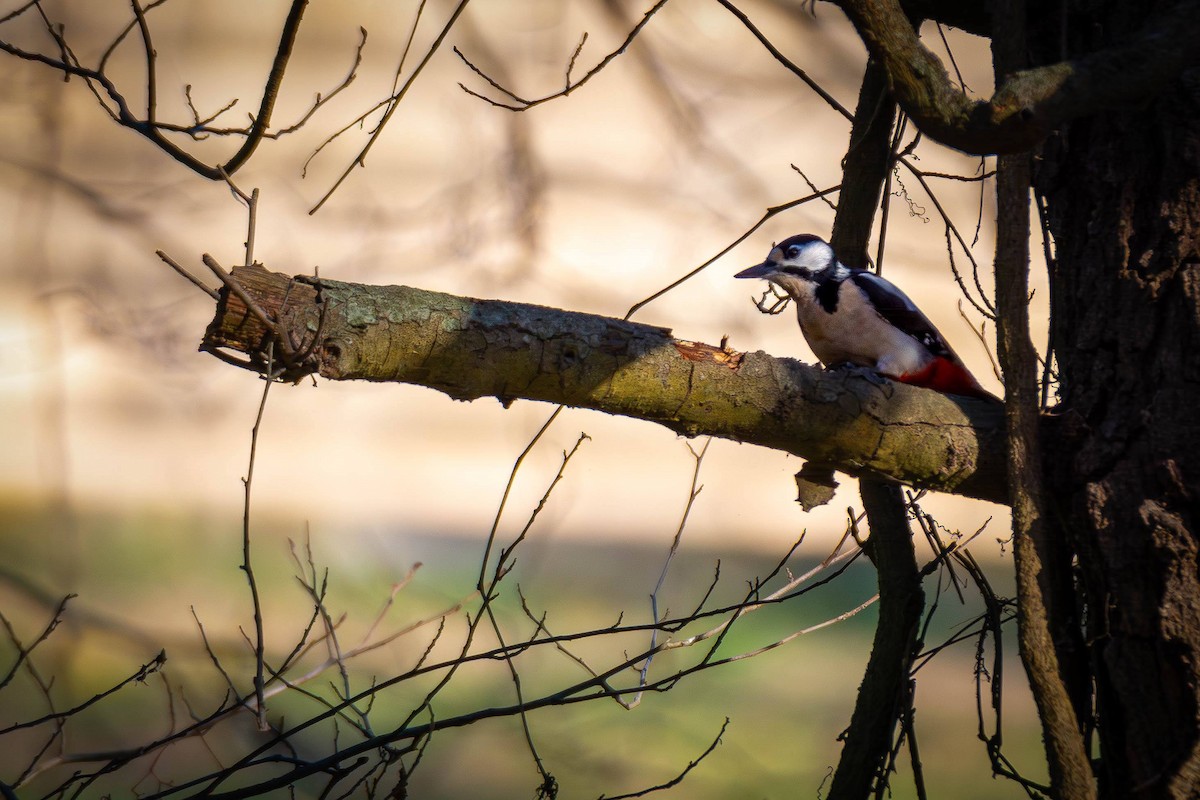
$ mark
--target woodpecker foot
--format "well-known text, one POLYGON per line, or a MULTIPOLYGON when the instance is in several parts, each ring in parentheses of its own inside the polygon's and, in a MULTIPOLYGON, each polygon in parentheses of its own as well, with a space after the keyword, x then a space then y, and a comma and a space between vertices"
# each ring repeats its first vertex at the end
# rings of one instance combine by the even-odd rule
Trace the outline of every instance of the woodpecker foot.
POLYGON ((843 362, 838 364, 830 366, 828 371, 842 371, 850 375, 861 377, 874 385, 881 387, 889 387, 892 380, 872 368, 848 362, 843 362))

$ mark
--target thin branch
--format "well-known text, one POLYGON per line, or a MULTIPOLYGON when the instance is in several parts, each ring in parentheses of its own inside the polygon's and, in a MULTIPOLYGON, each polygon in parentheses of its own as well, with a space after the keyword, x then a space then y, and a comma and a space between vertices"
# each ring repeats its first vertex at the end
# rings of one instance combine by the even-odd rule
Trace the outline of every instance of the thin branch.
MULTIPOLYGON (((109 44, 97 64, 97 71, 102 73, 106 71, 108 61, 119 46, 134 29, 139 27, 140 22, 137 14, 129 20, 109 44)), ((168 0, 153 0, 142 8, 141 18, 145 20, 145 15, 159 6, 164 4, 168 0)), ((39 3, 43 0, 34 0, 39 3)))
POLYGON ((814 92, 832 108, 847 120, 853 120, 853 114, 842 105, 802 69, 784 56, 750 20, 748 16, 729 0, 718 0, 718 2, 739 20, 752 34, 768 52, 773 58, 798 77, 814 92))
MULTIPOLYGON (((392 101, 391 97, 378 102, 367 111, 363 113, 331 134, 314 149, 305 160, 301 170, 301 177, 307 177, 307 170, 313 160, 326 148, 348 131, 363 124, 370 115, 388 106, 392 101)), ((426 6, 427 0, 419 0, 397 68, 394 75, 391 92, 394 96, 399 87, 400 79, 426 6)), ((361 29, 363 33, 365 43, 365 30, 361 29)), ((361 47, 359 55, 361 58, 361 47)))
MULTIPOLYGON (((466 7, 470 0, 459 0, 453 12, 438 34, 422 59, 400 88, 386 100, 376 106, 368 114, 381 107, 387 108, 364 146, 321 198, 309 211, 310 216, 319 210, 332 196, 353 171, 355 167, 365 166, 366 157, 375 144, 410 88, 436 53, 466 7)), ((358 119, 365 118, 365 114, 358 119)))
MULTIPOLYGON (((1044 264, 1048 278, 1048 290, 1052 292, 1055 285, 1054 275, 1057 268, 1057 262, 1052 249, 1052 237, 1044 196, 1036 191, 1034 197, 1037 209, 1042 242, 1042 249, 1044 264)), ((1040 383, 1041 390, 1040 399, 1040 407, 1043 411, 1049 407, 1051 385, 1059 379, 1052 367, 1054 360, 1056 326, 1052 323, 1048 327, 1047 340, 1042 362, 1043 368, 1040 383)), ((1049 304, 1052 314, 1055 308, 1052 294, 1049 304)))
POLYGON ((87 700, 63 711, 50 713, 38 718, 22 722, 12 724, 4 728, 0 728, 0 737, 17 730, 32 728, 51 722, 57 722, 72 718, 93 705, 119 691, 130 684, 144 682, 147 677, 161 669, 166 660, 166 655, 164 650, 150 661, 143 664, 133 673, 107 689, 96 694, 87 700))
POLYGON ((986 332, 987 321, 980 322, 979 327, 975 327, 973 322, 964 310, 961 297, 957 304, 959 315, 968 326, 982 346, 991 366, 993 374, 998 381, 1003 385, 1003 377, 999 366, 994 355, 992 345, 988 342, 986 332))
POLYGON ((565 407, 560 404, 550 415, 542 425, 535 433, 515 460, 510 471, 487 538, 476 585, 477 590, 482 594, 485 590, 485 585, 487 565, 496 540, 499 525, 504 512, 518 472, 529 454, 551 426, 565 407))
MULTIPOLYGON (((246 137, 239 149, 223 165, 211 165, 190 154, 166 137, 166 132, 181 132, 194 135, 197 128, 158 122, 157 116, 158 95, 155 51, 146 12, 162 4, 162 0, 150 3, 143 8, 136 0, 130 0, 135 18, 114 40, 104 52, 96 69, 83 67, 62 36, 44 15, 39 4, 32 6, 39 10, 62 55, 57 59, 38 53, 27 51, 0 40, 0 50, 27 61, 35 62, 83 79, 107 113, 119 124, 140 134, 172 158, 203 177, 220 181, 223 172, 233 174, 248 161, 263 139, 269 137, 270 120, 293 49, 307 0, 293 0, 282 29, 274 60, 264 86, 262 101, 248 129, 233 131, 246 137), (146 110, 144 119, 133 113, 126 98, 104 71, 110 56, 134 26, 140 31, 146 65, 146 110), (103 101, 102 93, 112 102, 113 108, 103 101)), ((214 128, 206 132, 219 133, 214 128)))
POLYGON ((899 156, 899 148, 902 141, 907 124, 907 118, 902 112, 897 115, 897 120, 889 149, 889 156, 880 198, 880 212, 879 231, 876 244, 875 273, 879 275, 883 275, 884 258, 886 250, 887 235, 889 228, 892 186, 892 182, 896 172, 895 162, 899 156))
MULTIPOLYGON (((671 563, 678 551, 693 506, 703 487, 698 484, 699 475, 705 454, 712 440, 708 438, 699 453, 688 444, 688 449, 694 460, 694 464, 688 496, 675 534, 654 589, 650 595, 651 611, 651 618, 657 624, 660 620, 658 605, 659 594, 664 586, 671 563)), ((641 667, 639 679, 644 685, 652 662, 652 657, 648 657, 641 667)), ((659 630, 656 628, 651 631, 649 650, 653 653, 656 649, 659 630)), ((626 707, 631 708, 639 702, 642 696, 639 692, 626 707)))
POLYGON ((162 250, 156 250, 156 255, 176 272, 213 299, 215 301, 220 301, 220 295, 218 291, 209 287, 182 266, 162 250))
MULTIPOLYGON (((945 173, 934 171, 929 171, 917 169, 914 171, 927 178, 934 178, 964 182, 982 182, 995 176, 995 170, 985 170, 976 175, 967 176, 951 173, 945 173)), ((915 169, 910 164, 909 169, 915 169)))
POLYGON ((613 796, 601 795, 599 800, 629 800, 633 798, 643 797, 654 792, 671 788, 681 783, 690 772, 712 753, 721 742, 721 739, 731 720, 726 716, 717 735, 705 751, 696 758, 688 763, 686 767, 672 780, 636 792, 613 796))
POLYGON ((897 160, 911 172, 921 185, 942 218, 947 230, 948 251, 950 252, 950 264, 956 280, 966 297, 979 312, 989 319, 995 319, 995 309, 988 297, 988 293, 981 287, 979 266, 969 246, 964 239, 948 213, 941 204, 932 188, 926 180, 924 174, 914 166, 908 158, 901 158, 897 160), (959 244, 970 262, 975 285, 979 293, 978 302, 969 292, 953 261, 953 253, 949 241, 951 234, 959 244))
POLYGON ((951 47, 946 37, 943 25, 937 21, 936 27, 940 40, 946 52, 948 58, 954 70, 960 90, 964 96, 970 95, 970 89, 966 84, 961 71, 955 58, 951 47))
POLYGON ((579 80, 572 82, 570 75, 586 37, 581 41, 568 62, 565 85, 562 89, 537 98, 525 99, 503 87, 474 64, 456 47, 454 51, 467 67, 482 78, 491 86, 513 100, 512 104, 496 101, 459 83, 460 88, 468 94, 483 100, 494 106, 515 112, 525 111, 555 99, 564 97, 583 86, 629 48, 637 37, 668 0, 658 0, 643 16, 641 20, 631 29, 622 43, 614 50, 605 55, 596 65, 582 76, 579 80))
POLYGON ((17 7, 17 8, 0 18, 0 26, 22 15, 30 9, 36 7, 40 8, 40 4, 43 0, 28 0, 25 4, 17 7))
POLYGON ((17 650, 17 656, 9 670, 0 681, 0 690, 7 686, 34 650, 49 637, 62 621, 68 603, 78 595, 72 594, 66 594, 60 601, 51 616, 50 620, 41 633, 28 647, 21 643, 11 623, 4 614, 0 612, 0 624, 4 627, 9 639, 17 650))
MULTIPOLYGON (((820 193, 821 191, 814 182, 810 179, 806 173, 793 163, 789 165, 802 179, 812 192, 816 193, 820 193)), ((836 211, 836 204, 831 201, 824 193, 820 198, 829 209, 836 211)))
POLYGON ((247 473, 243 481, 244 493, 243 516, 243 561, 241 568, 245 573, 251 593, 255 631, 255 671, 254 682, 255 706, 258 728, 262 732, 269 729, 266 717, 266 707, 264 699, 264 630, 261 599, 253 570, 251 556, 251 508, 252 486, 259 434, 270 389, 275 381, 272 361, 274 342, 268 344, 267 352, 268 370, 251 435, 247 473))
POLYGON ((666 294, 697 275, 751 236, 769 220, 779 214, 840 190, 841 185, 839 184, 783 204, 768 208, 761 218, 720 251, 689 272, 630 307, 622 319, 628 320, 638 311, 650 303, 666 294))
POLYGON ((248 196, 233 180, 231 176, 223 169, 221 169, 222 178, 226 183, 235 197, 247 206, 247 235, 245 243, 245 266, 254 264, 253 256, 254 254, 258 203, 259 197, 259 188, 255 187, 248 196))
POLYGON ((184 89, 185 101, 193 117, 193 123, 189 127, 193 140, 202 141, 217 132, 208 130, 209 126, 217 119, 236 106, 239 101, 237 97, 229 101, 225 105, 206 117, 202 118, 192 97, 192 84, 185 84, 184 89))
MULTIPOLYGON (((535 744, 528 717, 523 709, 525 701, 520 675, 515 665, 513 657, 509 655, 504 658, 512 681, 518 704, 522 709, 519 715, 526 746, 541 778, 540 795, 554 797, 557 793, 557 782, 547 770, 535 744)), ((508 557, 524 539, 548 501, 554 489, 563 478, 568 464, 584 442, 591 439, 586 433, 581 433, 571 450, 563 453, 559 469, 530 515, 524 528, 509 546, 503 550, 497 561, 492 587, 507 573, 505 563, 508 557)), ((502 648, 506 648, 505 638, 495 614, 493 606, 489 603, 484 606, 491 628, 502 648)), ((490 586, 485 596, 492 594, 490 586)), ((542 430, 549 426, 551 419, 542 430)), ((537 635, 536 629, 533 636, 537 635)))
POLYGON ((146 18, 138 0, 130 0, 139 32, 142 38, 145 62, 146 78, 146 121, 151 127, 157 124, 157 68, 156 63, 157 55, 146 18))
POLYGON ((1106 108, 1143 101, 1146 96, 1169 84, 1200 57, 1200 50, 1192 46, 1200 21, 1200 5, 1179 2, 1148 18, 1141 29, 1121 38, 1121 44, 1072 60, 1001 74, 991 100, 972 101, 952 82, 940 60, 921 41, 899 0, 836 0, 855 26, 873 58, 885 65, 896 100, 924 132, 944 144, 974 154, 1013 153, 1029 150, 1065 121, 1106 108))
POLYGON ((293 0, 283 27, 275 58, 265 84, 262 100, 249 134, 238 151, 220 167, 216 174, 205 176, 214 179, 219 179, 221 171, 231 176, 249 160, 269 129, 271 117, 294 46, 304 12, 308 4, 308 0, 293 0))

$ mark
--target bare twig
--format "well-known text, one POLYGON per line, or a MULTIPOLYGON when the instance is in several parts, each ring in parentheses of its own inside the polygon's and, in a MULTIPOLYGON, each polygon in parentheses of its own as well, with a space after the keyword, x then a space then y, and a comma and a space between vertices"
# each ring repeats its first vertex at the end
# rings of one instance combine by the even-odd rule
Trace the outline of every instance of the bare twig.
MULTIPOLYGON (((803 180, 812 192, 817 193, 822 192, 813 181, 793 162, 790 166, 803 180)), ((836 211, 836 204, 831 201, 825 194, 821 194, 820 199, 832 210, 836 211)))
POLYGON ((332 196, 353 171, 355 167, 364 166, 366 158, 405 96, 425 67, 436 53, 466 7, 470 0, 459 0, 455 8, 424 56, 398 90, 393 93, 389 98, 358 118, 359 122, 379 108, 386 109, 380 120, 376 125, 367 142, 360 150, 358 154, 345 169, 321 198, 308 212, 312 214, 319 210, 332 196))
POLYGON ((832 108, 847 120, 853 120, 853 114, 841 104, 802 69, 784 56, 733 2, 729 0, 718 0, 718 2, 739 20, 771 55, 777 61, 798 77, 814 92, 832 108))
POLYGON ((248 196, 233 180, 229 174, 223 168, 221 171, 222 177, 235 197, 247 206, 247 237, 245 243, 245 266, 254 264, 253 257, 254 253, 258 202, 259 198, 259 190, 256 186, 248 196))
POLYGON ((101 106, 115 122, 140 134, 169 156, 196 173, 211 180, 220 180, 223 172, 233 174, 248 161, 263 140, 270 137, 270 121, 308 0, 292 0, 288 15, 283 24, 273 63, 265 81, 261 103, 248 128, 220 130, 208 126, 180 125, 161 122, 157 115, 158 87, 156 52, 146 12, 161 5, 165 1, 150 2, 144 7, 136 0, 130 0, 134 19, 112 40, 102 55, 96 68, 84 67, 66 42, 61 29, 47 18, 40 3, 31 4, 41 15, 60 52, 57 58, 19 48, 8 42, 0 41, 0 50, 27 61, 41 64, 70 76, 81 77, 101 106), (146 72, 146 106, 142 117, 134 112, 125 96, 105 71, 110 57, 135 27, 140 33, 146 72), (165 135, 174 132, 185 133, 194 137, 197 133, 236 134, 245 137, 239 149, 222 164, 209 164, 175 144, 165 135))
POLYGON ((77 715, 86 709, 133 683, 144 682, 147 677, 161 669, 166 660, 166 655, 164 650, 141 666, 127 677, 105 690, 96 694, 87 700, 63 711, 54 712, 28 721, 15 723, 0 729, 0 737, 17 730, 32 728, 45 724, 65 720, 77 715))
MULTIPOLYGON (((548 501, 554 489, 562 479, 568 464, 585 440, 591 439, 582 432, 570 452, 564 452, 559 469, 531 514, 523 529, 510 545, 501 552, 494 571, 494 578, 485 596, 490 596, 492 589, 507 573, 506 560, 524 539, 548 501)), ((523 709, 525 700, 520 677, 512 656, 505 656, 505 662, 513 683, 518 705, 522 710, 519 714, 526 746, 541 778, 540 795, 554 797, 557 793, 557 782, 547 770, 535 744, 527 715, 523 709)), ((493 606, 489 603, 484 606, 491 627, 501 647, 506 647, 505 638, 495 614, 493 606)), ((535 630, 533 637, 540 631, 535 630)))
POLYGON ((467 67, 482 78, 491 86, 513 100, 513 103, 504 103, 494 100, 459 83, 463 91, 494 106, 515 112, 525 111, 555 99, 566 96, 587 83, 615 59, 626 51, 650 21, 665 4, 669 0, 658 0, 630 31, 624 40, 617 48, 606 55, 577 81, 572 82, 570 76, 586 37, 582 39, 568 62, 566 70, 566 83, 562 89, 537 98, 524 98, 503 87, 475 65, 456 47, 454 51, 467 67))
POLYGON ((967 299, 985 316, 990 319, 995 319, 995 309, 980 282, 978 265, 969 246, 959 232, 952 219, 941 204, 932 188, 926 180, 925 175, 912 164, 911 160, 902 157, 898 159, 920 183, 944 222, 947 229, 947 240, 953 234, 971 263, 975 285, 979 293, 978 301, 971 295, 953 263, 952 249, 948 243, 948 249, 951 253, 951 265, 955 278, 967 299))
POLYGON ((984 351, 988 358, 994 374, 997 380, 1003 383, 1003 379, 991 345, 987 340, 986 331, 986 320, 980 323, 979 327, 975 329, 973 321, 967 315, 963 307, 961 297, 957 305, 959 315, 966 323, 982 346, 984 351))
POLYGON ((24 645, 19 639, 15 630, 11 623, 4 614, 0 612, 0 622, 17 652, 17 656, 8 671, 0 681, 0 690, 8 685, 21 667, 27 660, 33 651, 50 636, 62 621, 69 602, 78 595, 68 594, 63 597, 54 611, 49 622, 35 640, 28 645, 24 645))
POLYGON ((266 707, 264 699, 264 630, 261 601, 258 586, 254 575, 251 557, 251 508, 252 486, 259 434, 270 389, 275 380, 273 365, 274 342, 267 344, 268 373, 264 379, 264 386, 251 434, 250 449, 246 476, 243 480, 244 493, 243 516, 243 561, 241 568, 245 574, 249 585, 253 607, 253 614, 255 629, 255 665, 254 688, 258 729, 263 732, 269 729, 266 717, 266 707))
MULTIPOLYGON (((694 460, 694 464, 688 496, 675 534, 656 584, 650 596, 651 610, 651 618, 656 623, 661 622, 658 605, 659 594, 663 587, 672 561, 677 553, 693 506, 703 487, 697 484, 704 457, 711 442, 711 438, 705 441, 699 453, 688 444, 687 446, 694 460)), ((654 656, 650 656, 645 661, 640 670, 639 681, 644 684, 654 656)), ((654 627, 651 632, 649 650, 653 654, 656 650, 659 629, 654 627)), ((630 709, 641 701, 640 692, 630 702, 618 701, 630 709)))
MULTIPOLYGON (((1044 198, 1042 194, 1035 192, 1034 197, 1037 209, 1042 242, 1044 264, 1048 277, 1048 287, 1051 292, 1055 284, 1053 278, 1057 263, 1053 253, 1051 232, 1044 198)), ((1047 341, 1044 354, 1041 358, 1043 367, 1040 383, 1040 408, 1045 409, 1049 406, 1051 384, 1058 382, 1057 372, 1053 370, 1055 343, 1055 324, 1048 325, 1047 341)), ((1054 308, 1052 294, 1050 304, 1052 312, 1054 308)))
POLYGON ((209 287, 182 266, 162 250, 156 250, 156 255, 176 272, 202 291, 209 296, 215 301, 219 301, 220 296, 218 291, 209 287))
POLYGON ((633 305, 625 314, 624 319, 629 320, 637 311, 676 288, 697 275, 751 236, 769 220, 779 214, 838 191, 841 188, 839 184, 783 204, 768 208, 761 218, 720 251, 686 274, 633 305))
POLYGON ((642 797, 655 792, 671 788, 682 782, 689 772, 701 763, 704 759, 710 755, 721 742, 721 738, 730 723, 730 719, 726 717, 717 735, 707 749, 695 759, 689 762, 687 766, 674 778, 666 783, 660 784, 632 793, 611 796, 601 795, 599 800, 629 800, 633 798, 642 797))

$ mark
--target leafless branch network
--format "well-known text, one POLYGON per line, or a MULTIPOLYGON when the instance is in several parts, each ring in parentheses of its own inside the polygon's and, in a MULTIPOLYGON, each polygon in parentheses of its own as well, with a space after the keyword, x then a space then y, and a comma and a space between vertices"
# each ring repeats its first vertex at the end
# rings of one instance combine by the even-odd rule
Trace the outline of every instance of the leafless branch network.
POLYGON ((563 89, 535 98, 525 98, 504 87, 468 59, 457 47, 452 49, 469 69, 481 78, 496 91, 509 98, 512 102, 497 101, 460 83, 460 87, 464 92, 481 99, 496 107, 516 112, 525 111, 555 99, 565 97, 588 82, 603 70, 619 56, 625 53, 661 8, 666 5, 667 0, 658 0, 629 32, 623 42, 614 50, 605 55, 597 64, 577 80, 573 80, 572 75, 577 61, 588 38, 585 32, 567 62, 563 89))
POLYGON ((1 26, 35 10, 54 46, 52 55, 0 39, 0 50, 14 57, 63 73, 64 78, 79 77, 111 120, 147 138, 154 146, 195 173, 211 180, 221 180, 245 166, 263 140, 275 139, 299 130, 332 98, 349 86, 356 78, 367 36, 363 30, 350 70, 342 81, 326 94, 318 93, 310 108, 294 122, 282 127, 272 127, 273 113, 308 2, 304 0, 293 0, 280 30, 280 36, 271 68, 266 77, 259 106, 243 126, 220 126, 215 124, 238 104, 236 97, 211 113, 198 111, 192 96, 192 84, 185 84, 181 91, 192 119, 189 123, 170 122, 159 118, 159 71, 150 13, 166 5, 166 0, 155 0, 144 5, 137 0, 131 0, 131 17, 109 43, 93 67, 83 64, 68 41, 64 25, 53 22, 42 2, 28 2, 0 19, 1 26), (129 40, 132 32, 137 31, 144 66, 145 100, 143 108, 135 109, 126 89, 118 85, 108 74, 109 61, 129 40), (212 136, 237 138, 243 141, 236 151, 221 163, 209 163, 176 142, 171 135, 181 135, 198 142, 212 136))

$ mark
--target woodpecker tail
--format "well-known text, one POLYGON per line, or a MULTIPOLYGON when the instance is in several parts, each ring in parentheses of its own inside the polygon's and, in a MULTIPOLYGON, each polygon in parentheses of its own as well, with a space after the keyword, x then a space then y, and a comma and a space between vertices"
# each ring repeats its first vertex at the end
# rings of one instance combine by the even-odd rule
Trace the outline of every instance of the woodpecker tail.
POLYGON ((935 390, 944 393, 997 401, 997 397, 985 390, 961 363, 942 356, 935 356, 931 362, 922 370, 894 377, 898 381, 935 390))

